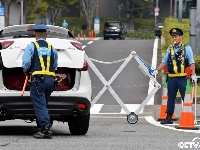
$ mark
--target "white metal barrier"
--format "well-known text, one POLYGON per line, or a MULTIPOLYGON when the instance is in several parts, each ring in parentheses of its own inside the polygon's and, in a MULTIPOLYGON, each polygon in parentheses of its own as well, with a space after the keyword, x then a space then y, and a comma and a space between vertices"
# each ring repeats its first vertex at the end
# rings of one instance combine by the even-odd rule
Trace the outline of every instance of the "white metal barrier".
POLYGON ((138 120, 138 116, 137 116, 139 113, 141 111, 151 98, 157 91, 161 86, 157 81, 155 77, 152 74, 154 70, 149 64, 137 55, 135 51, 132 51, 130 55, 126 58, 117 61, 111 62, 105 62, 93 59, 88 57, 86 53, 85 54, 85 58, 89 65, 96 75, 97 75, 104 85, 104 86, 102 89, 93 100, 91 106, 92 107, 99 99, 107 89, 108 89, 111 94, 115 99, 128 115, 127 118, 128 122, 132 124, 135 124, 138 120), (135 112, 130 112, 128 109, 116 93, 111 86, 112 83, 116 78, 119 74, 125 67, 132 58, 133 56, 139 64, 139 67, 145 75, 145 76, 148 75, 152 82, 150 83, 154 84, 154 88, 145 99, 137 109, 135 112), (93 63, 92 61, 105 64, 112 64, 124 61, 117 71, 114 74, 110 79, 109 81, 106 81, 102 74, 100 72, 93 63))

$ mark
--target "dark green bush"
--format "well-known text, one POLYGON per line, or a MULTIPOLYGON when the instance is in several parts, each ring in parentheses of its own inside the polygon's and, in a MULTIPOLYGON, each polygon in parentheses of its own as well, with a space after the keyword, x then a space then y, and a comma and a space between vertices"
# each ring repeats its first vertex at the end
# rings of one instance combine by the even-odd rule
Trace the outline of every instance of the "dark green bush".
POLYGON ((155 39, 155 33, 152 31, 129 31, 128 33, 127 31, 126 37, 132 38, 143 39, 155 39))
POLYGON ((135 30, 144 29, 154 29, 155 27, 155 21, 151 19, 135 19, 134 22, 134 28, 135 30))

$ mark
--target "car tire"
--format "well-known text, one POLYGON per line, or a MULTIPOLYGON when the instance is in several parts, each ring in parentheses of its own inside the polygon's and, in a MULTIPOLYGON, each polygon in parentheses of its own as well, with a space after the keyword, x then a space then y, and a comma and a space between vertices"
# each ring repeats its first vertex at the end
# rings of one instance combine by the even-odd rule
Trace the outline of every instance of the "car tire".
POLYGON ((87 133, 89 126, 90 117, 90 113, 86 114, 88 115, 82 116, 78 116, 72 117, 70 121, 68 123, 69 129, 71 134, 74 135, 85 135, 87 133))
POLYGON ((104 36, 104 40, 108 40, 110 38, 108 38, 104 36))

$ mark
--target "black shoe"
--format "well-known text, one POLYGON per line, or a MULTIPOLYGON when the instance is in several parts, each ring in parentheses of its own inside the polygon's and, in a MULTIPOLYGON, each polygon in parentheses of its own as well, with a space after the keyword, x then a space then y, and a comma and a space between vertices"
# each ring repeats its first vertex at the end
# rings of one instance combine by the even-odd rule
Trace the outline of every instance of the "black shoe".
POLYGON ((173 124, 173 121, 171 117, 167 117, 166 119, 161 121, 160 124, 173 124))
POLYGON ((50 131, 49 133, 40 131, 36 133, 33 135, 34 138, 39 139, 52 139, 52 134, 50 131))
POLYGON ((38 132, 33 135, 34 138, 39 139, 51 139, 52 137, 52 132, 50 130, 51 124, 48 124, 46 125, 42 127, 41 126, 41 131, 38 132))

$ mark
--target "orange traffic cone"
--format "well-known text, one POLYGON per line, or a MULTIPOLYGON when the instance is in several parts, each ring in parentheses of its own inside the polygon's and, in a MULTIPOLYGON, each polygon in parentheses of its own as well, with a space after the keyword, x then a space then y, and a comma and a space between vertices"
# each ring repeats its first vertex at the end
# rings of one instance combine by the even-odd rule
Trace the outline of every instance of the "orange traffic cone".
POLYGON ((185 129, 198 130, 199 128, 194 126, 194 116, 192 110, 192 105, 193 101, 189 99, 191 98, 191 97, 190 93, 186 93, 185 96, 184 102, 183 104, 183 108, 180 119, 179 126, 175 126, 175 128, 180 129, 185 129))
MULTIPOLYGON (((168 99, 167 92, 167 86, 166 79, 167 75, 165 73, 164 76, 165 79, 163 91, 162 102, 160 112, 160 118, 159 116, 158 121, 161 121, 166 119, 167 115, 166 111, 167 109, 167 103, 168 99)), ((177 121, 178 119, 177 117, 176 119, 173 113, 172 117, 173 121, 177 121)))
MULTIPOLYGON (((167 106, 168 96, 162 96, 162 102, 160 112, 160 118, 159 116, 158 121, 161 121, 166 119, 167 115, 166 110, 167 110, 167 106)), ((177 121, 179 119, 174 117, 176 116, 173 114, 172 116, 172 120, 175 121, 177 121)))

